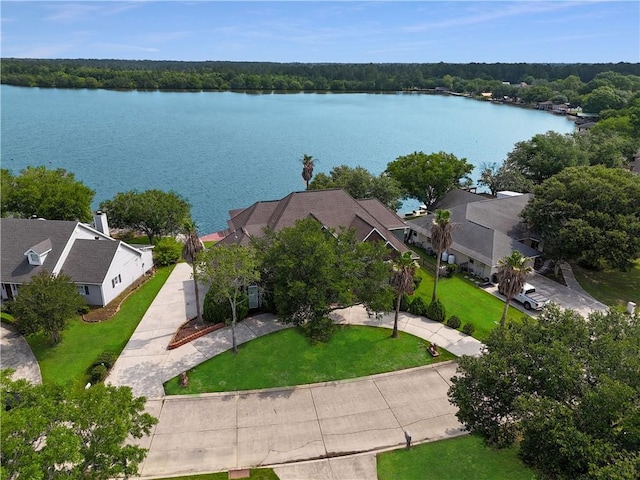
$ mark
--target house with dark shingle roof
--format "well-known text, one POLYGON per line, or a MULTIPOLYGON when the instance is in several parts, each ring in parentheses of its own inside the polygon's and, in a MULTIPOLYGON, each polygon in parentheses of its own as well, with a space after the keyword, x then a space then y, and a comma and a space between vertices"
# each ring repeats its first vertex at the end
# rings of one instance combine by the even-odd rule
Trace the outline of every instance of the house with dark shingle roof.
POLYGON ((401 254, 410 250, 405 246, 404 241, 407 224, 398 215, 376 199, 357 200, 341 189, 325 189, 294 192, 279 200, 257 202, 246 208, 229 211, 230 217, 225 237, 220 244, 231 244, 248 245, 252 237, 261 237, 266 227, 276 231, 292 226, 300 219, 312 217, 323 227, 336 232, 341 228, 354 230, 358 241, 382 241, 391 249, 401 254))
MULTIPOLYGON (((484 279, 494 281, 499 260, 511 254, 516 249, 524 255, 533 259, 541 255, 539 249, 539 242, 519 216, 531 198, 532 194, 511 194, 496 198, 492 198, 462 190, 453 190, 434 206, 432 210, 445 209, 451 211, 451 222, 455 225, 452 236, 453 242, 446 255, 454 257, 451 263, 456 263, 461 269, 484 279)), ((433 213, 408 221, 409 229, 409 242, 428 251, 432 251, 430 242, 433 213)))
POLYGON ((11 299, 18 295, 20 286, 30 281, 31 277, 44 270, 54 275, 62 272, 70 277, 89 305, 105 306, 153 267, 152 247, 135 247, 110 237, 105 214, 97 212, 94 226, 72 221, 7 218, 0 219, 0 269, 1 295, 3 300, 11 299))

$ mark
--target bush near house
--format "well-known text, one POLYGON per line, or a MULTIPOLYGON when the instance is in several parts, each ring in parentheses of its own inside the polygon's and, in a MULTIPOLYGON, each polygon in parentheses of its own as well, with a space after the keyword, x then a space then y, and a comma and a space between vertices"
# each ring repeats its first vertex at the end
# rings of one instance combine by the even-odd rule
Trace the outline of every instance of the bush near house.
POLYGON ((164 237, 157 241, 153 250, 154 263, 159 266, 169 266, 177 263, 181 258, 182 249, 183 245, 173 237, 164 237))

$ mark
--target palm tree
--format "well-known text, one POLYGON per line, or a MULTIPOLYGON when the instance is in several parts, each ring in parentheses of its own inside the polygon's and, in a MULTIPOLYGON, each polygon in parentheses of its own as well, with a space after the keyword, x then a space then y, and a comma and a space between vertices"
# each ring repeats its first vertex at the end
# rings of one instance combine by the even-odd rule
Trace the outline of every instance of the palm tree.
POLYGON ((435 303, 437 296, 437 287, 440 271, 440 266, 442 254, 444 252, 450 247, 453 241, 452 236, 453 225, 450 220, 450 211, 439 209, 435 211, 433 222, 431 229, 431 245, 437 253, 437 259, 433 292, 431 301, 435 303))
POLYGON ((183 223, 182 232, 184 236, 184 245, 182 251, 182 258, 193 268, 193 277, 195 289, 197 316, 197 323, 204 324, 201 312, 197 270, 198 270, 196 265, 199 253, 204 250, 204 245, 198 236, 197 231, 197 226, 193 220, 189 219, 183 223))
POLYGON ((511 255, 505 257, 498 262, 498 289, 506 298, 505 306, 501 320, 501 329, 504 331, 510 301, 521 291, 525 284, 526 278, 532 271, 532 267, 527 264, 532 259, 524 256, 521 252, 514 250, 511 255))
POLYGON ((416 267, 415 262, 410 252, 406 252, 397 258, 393 265, 393 276, 391 282, 397 296, 394 323, 392 338, 397 338, 398 334, 398 321, 400 306, 403 295, 413 293, 413 279, 416 267))
POLYGON ((302 177, 305 181, 307 190, 309 189, 309 182, 313 175, 314 163, 315 161, 312 156, 304 154, 301 160, 303 167, 302 173, 302 177))

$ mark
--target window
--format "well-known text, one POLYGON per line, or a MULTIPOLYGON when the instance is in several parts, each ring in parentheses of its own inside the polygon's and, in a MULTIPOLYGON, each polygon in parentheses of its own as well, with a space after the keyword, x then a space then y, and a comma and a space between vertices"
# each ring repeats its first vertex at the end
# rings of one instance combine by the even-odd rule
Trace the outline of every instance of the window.
POLYGON ((41 262, 40 257, 37 253, 31 252, 28 255, 29 263, 32 265, 41 265, 41 262))
POLYGON ((121 283, 121 278, 120 274, 118 275, 112 279, 112 288, 115 288, 115 286, 121 283))
POLYGON ((89 295, 89 289, 87 285, 78 285, 77 288, 80 295, 87 296, 89 295))

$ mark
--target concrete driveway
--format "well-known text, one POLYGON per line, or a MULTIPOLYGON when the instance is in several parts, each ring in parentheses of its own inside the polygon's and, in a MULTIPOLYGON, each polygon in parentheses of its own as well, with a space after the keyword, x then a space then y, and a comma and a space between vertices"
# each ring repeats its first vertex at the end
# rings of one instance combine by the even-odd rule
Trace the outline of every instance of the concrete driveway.
MULTIPOLYGON (((404 432, 408 430, 414 442, 430 441, 461 435, 465 432, 455 416, 456 408, 450 405, 447 396, 451 376, 455 373, 456 362, 445 363, 354 380, 258 391, 167 397, 149 402, 149 410, 160 419, 152 436, 143 445, 150 449, 141 471, 144 477, 191 474, 329 458, 405 446, 404 432)), ((324 464, 325 469, 344 468, 355 472, 370 460, 360 458, 324 464)), ((342 476, 325 476, 316 478, 371 478, 343 473, 342 476)), ((317 471, 323 464, 314 464, 309 467, 317 471)))
MULTIPOLYGON (((539 274, 535 273, 527 279, 527 282, 535 286, 536 291, 540 293, 564 309, 571 309, 576 311, 586 318, 591 313, 597 311, 604 312, 608 311, 608 307, 604 304, 595 299, 585 292, 575 281, 572 284, 572 279, 567 277, 573 274, 563 270, 567 282, 571 287, 563 285, 539 274)), ((535 317, 539 313, 532 310, 527 311, 522 304, 513 300, 510 305, 524 313, 528 314, 535 317)), ((497 286, 486 287, 487 291, 504 301, 505 297, 498 293, 497 286)))

